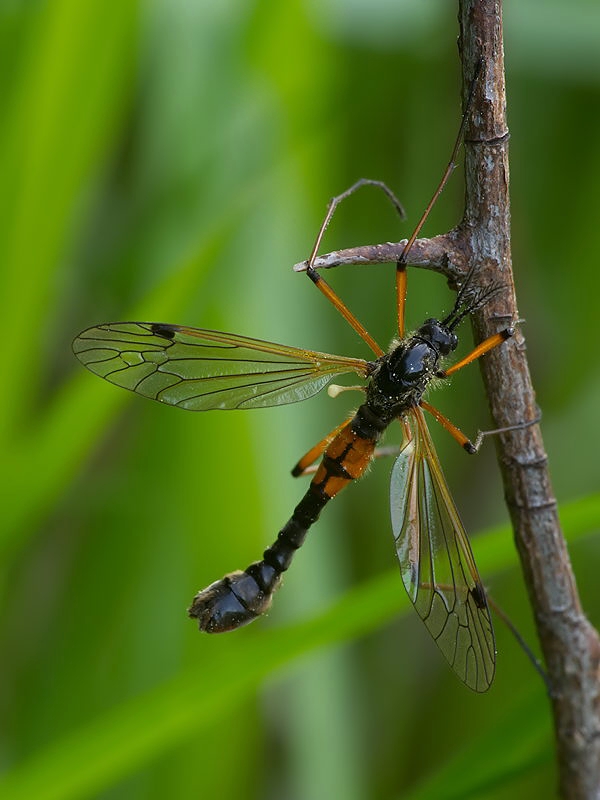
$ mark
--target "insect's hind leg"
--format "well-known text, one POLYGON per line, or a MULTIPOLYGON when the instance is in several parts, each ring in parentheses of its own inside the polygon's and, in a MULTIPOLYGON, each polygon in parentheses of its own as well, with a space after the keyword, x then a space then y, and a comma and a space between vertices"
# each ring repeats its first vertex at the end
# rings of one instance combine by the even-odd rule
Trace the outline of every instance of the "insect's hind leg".
MULTIPOLYGON (((331 441, 352 421, 352 416, 332 431, 305 454, 294 467, 291 472, 293 477, 299 477, 314 474, 319 467, 314 463, 320 458, 331 441)), ((398 455, 402 448, 402 445, 389 445, 375 448, 373 452, 373 459, 398 455)))
POLYGON ((344 192, 332 198, 329 202, 326 215, 319 230, 306 267, 306 273, 316 286, 354 329, 378 357, 384 352, 381 348, 341 299, 321 276, 314 267, 314 262, 324 234, 339 204, 363 186, 372 185, 383 191, 394 206, 401 219, 406 218, 403 206, 386 184, 381 181, 369 179, 361 179, 344 192))
MULTIPOLYGON (((399 455, 402 449, 401 445, 390 445, 388 446, 376 447, 373 452, 372 457, 373 460, 399 455)), ((301 473, 292 473, 294 477, 307 476, 316 473, 319 467, 318 464, 313 463, 305 468, 301 473)))
POLYGON ((309 474, 311 466, 320 458, 331 441, 352 421, 352 416, 334 429, 308 451, 297 463, 291 471, 292 477, 298 477, 304 475, 309 474))
POLYGON ((427 402, 422 400, 419 405, 434 417, 438 423, 442 425, 459 444, 470 454, 475 454, 478 448, 472 443, 466 435, 436 408, 427 402))
POLYGON ((541 418, 541 412, 533 420, 521 422, 508 426, 487 431, 477 431, 474 443, 455 425, 437 409, 425 401, 421 401, 419 405, 428 412, 445 428, 467 453, 474 454, 478 452, 485 437, 495 435, 525 428, 537 424, 541 418))

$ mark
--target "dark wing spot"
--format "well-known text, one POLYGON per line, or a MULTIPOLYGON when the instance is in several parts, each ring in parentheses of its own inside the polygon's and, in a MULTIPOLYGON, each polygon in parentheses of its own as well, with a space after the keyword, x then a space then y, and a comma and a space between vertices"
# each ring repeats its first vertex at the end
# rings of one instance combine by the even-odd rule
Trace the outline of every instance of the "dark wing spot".
POLYGON ((151 328, 153 334, 161 337, 170 340, 174 339, 175 333, 174 327, 164 324, 156 323, 152 323, 151 328))
POLYGON ((471 594, 478 609, 482 609, 486 607, 485 592, 483 588, 480 584, 476 584, 474 588, 471 590, 471 594))

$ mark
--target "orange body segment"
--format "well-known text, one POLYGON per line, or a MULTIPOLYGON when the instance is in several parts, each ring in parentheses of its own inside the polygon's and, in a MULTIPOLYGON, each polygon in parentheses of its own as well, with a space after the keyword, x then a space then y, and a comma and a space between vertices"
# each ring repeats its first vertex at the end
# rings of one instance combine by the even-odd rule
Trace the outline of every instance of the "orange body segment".
POLYGON ((351 419, 347 419, 338 426, 308 451, 297 463, 292 470, 292 476, 297 477, 305 473, 308 468, 321 456, 329 444, 346 426, 350 424, 351 419))
POLYGON ((320 485, 323 491, 331 498, 335 495, 351 481, 360 477, 365 471, 373 457, 376 441, 355 434, 350 425, 346 425, 338 434, 326 450, 324 458, 313 479, 313 484, 320 485))

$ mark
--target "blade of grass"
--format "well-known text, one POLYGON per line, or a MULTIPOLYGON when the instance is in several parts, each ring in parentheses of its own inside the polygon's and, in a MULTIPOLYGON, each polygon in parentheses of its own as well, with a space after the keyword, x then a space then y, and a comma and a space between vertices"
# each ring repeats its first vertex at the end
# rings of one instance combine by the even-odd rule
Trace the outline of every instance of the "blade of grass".
MULTIPOLYGON (((3 482, 12 503, 7 504, 0 529, 0 552, 6 557, 7 549, 16 543, 22 545, 37 520, 42 518, 95 446, 112 421, 131 398, 130 393, 115 391, 110 387, 100 387, 84 370, 74 370, 72 378, 63 386, 45 415, 21 438, 3 482), (65 430, 69 430, 69 437, 64 436, 65 430), (31 475, 36 475, 36 481, 31 480, 31 475)), ((213 231, 205 233, 199 251, 178 266, 134 309, 123 315, 130 319, 145 319, 148 314, 153 315, 159 307, 166 318, 180 309, 186 298, 201 285, 201 276, 226 238, 238 212, 228 208, 226 218, 217 222, 213 231)))
POLYGON ((505 709, 502 721, 469 742, 469 746, 457 752, 455 756, 441 765, 420 784, 402 795, 403 800, 462 800, 492 796, 493 791, 511 784, 519 777, 551 760, 551 732, 546 711, 539 701, 539 685, 534 692, 514 697, 511 706, 505 709))
POLYGON ((0 142, 0 171, 4 174, 0 190, 0 223, 1 261, 6 267, 0 304, 5 331, 18 332, 19 345, 4 349, 4 367, 11 380, 6 382, 0 397, 0 416, 6 437, 27 418, 42 371, 44 325, 54 304, 61 255, 68 245, 73 218, 83 192, 110 143, 132 85, 136 55, 137 0, 58 0, 40 6, 16 80, 19 89, 13 93, 13 106, 6 111, 4 133, 0 142), (22 281, 27 275, 27 290, 22 281))
MULTIPOLYGON (((409 609, 409 599, 399 589, 397 570, 393 571, 351 591, 325 611, 306 621, 283 628, 245 635, 224 641, 216 654, 208 640, 203 640, 199 650, 198 663, 169 682, 122 705, 14 767, 0 782, 0 793, 5 800, 21 800, 34 796, 39 800, 64 800, 92 795, 136 770, 204 727, 256 689, 265 678, 295 659, 318 648, 356 639, 409 609)), ((516 560, 509 527, 502 525, 476 538, 477 559, 483 575, 515 565, 516 560)), ((561 515, 569 541, 573 542, 600 526, 600 493, 562 506, 561 515)), ((530 758, 532 748, 524 748, 525 757, 530 758)))

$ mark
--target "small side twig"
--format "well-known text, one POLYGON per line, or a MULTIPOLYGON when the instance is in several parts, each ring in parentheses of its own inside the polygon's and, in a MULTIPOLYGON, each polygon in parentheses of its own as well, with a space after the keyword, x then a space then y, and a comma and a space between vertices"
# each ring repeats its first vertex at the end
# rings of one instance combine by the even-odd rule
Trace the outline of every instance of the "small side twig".
MULTIPOLYGON (((447 277, 449 281, 455 282, 468 271, 468 254, 462 250, 462 232, 458 229, 435 237, 416 239, 407 256, 407 264, 435 271, 447 277)), ((317 269, 328 269, 340 266, 353 265, 373 265, 397 262, 403 252, 408 240, 404 239, 399 242, 360 246, 331 252, 317 257, 312 266, 317 269)), ((298 272, 306 271, 308 260, 294 265, 293 269, 298 272)))

